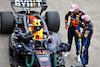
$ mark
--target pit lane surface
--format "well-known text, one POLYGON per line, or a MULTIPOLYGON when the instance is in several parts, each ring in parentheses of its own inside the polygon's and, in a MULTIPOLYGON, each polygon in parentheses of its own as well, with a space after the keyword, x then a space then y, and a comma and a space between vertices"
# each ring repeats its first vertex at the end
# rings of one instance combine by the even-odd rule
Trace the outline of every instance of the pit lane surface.
MULTIPOLYGON (((61 21, 60 30, 58 33, 58 34, 61 39, 61 41, 67 43, 68 39, 67 41, 67 30, 65 30, 64 18, 66 13, 68 12, 71 6, 71 5, 75 3, 79 5, 80 10, 81 10, 92 17, 92 22, 94 25, 94 33, 92 38, 91 43, 89 50, 89 57, 90 55, 89 66, 87 67, 100 67, 100 43, 99 44, 100 40, 100 24, 99 20, 100 22, 99 16, 100 18, 100 0, 47 0, 48 5, 48 9, 45 11, 57 11, 59 12, 61 21)), ((0 67, 10 67, 9 60, 9 53, 8 49, 9 37, 11 35, 4 34, 0 34, 0 67)), ((76 51, 74 43, 73 44, 71 54, 69 57, 65 58, 66 63, 66 67, 69 67, 74 64, 79 65, 81 65, 81 62, 77 62, 76 59, 76 51)), ((11 8, 10 4, 10 0, 0 0, 0 11, 14 11, 11 8)))

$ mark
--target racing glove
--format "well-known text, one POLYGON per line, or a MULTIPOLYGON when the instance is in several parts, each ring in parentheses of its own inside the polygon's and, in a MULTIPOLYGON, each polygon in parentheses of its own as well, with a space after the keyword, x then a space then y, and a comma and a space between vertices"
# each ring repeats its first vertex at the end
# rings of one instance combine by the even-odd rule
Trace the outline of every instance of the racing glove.
POLYGON ((69 28, 68 27, 68 24, 66 22, 65 24, 65 29, 69 28))

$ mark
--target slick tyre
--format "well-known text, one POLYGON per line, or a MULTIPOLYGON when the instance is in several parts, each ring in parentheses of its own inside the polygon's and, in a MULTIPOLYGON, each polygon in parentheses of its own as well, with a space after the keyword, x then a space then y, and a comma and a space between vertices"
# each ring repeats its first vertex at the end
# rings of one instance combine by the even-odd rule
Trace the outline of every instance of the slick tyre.
POLYGON ((1 12, 0 15, 1 15, 0 18, 0 32, 6 34, 12 33, 12 32, 14 25, 14 17, 12 12, 1 12))
POLYGON ((56 34, 59 30, 60 26, 60 18, 59 13, 55 11, 50 11, 52 12, 46 12, 45 17, 46 15, 46 23, 49 30, 50 31, 56 32, 56 34))

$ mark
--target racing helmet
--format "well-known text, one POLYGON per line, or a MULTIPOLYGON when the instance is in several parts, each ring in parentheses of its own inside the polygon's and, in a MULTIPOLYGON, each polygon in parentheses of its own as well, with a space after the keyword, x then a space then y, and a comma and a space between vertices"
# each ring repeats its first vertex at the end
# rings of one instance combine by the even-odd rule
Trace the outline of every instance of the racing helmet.
POLYGON ((42 25, 41 24, 41 20, 36 18, 34 15, 30 15, 30 19, 29 17, 30 21, 30 24, 33 24, 33 29, 32 30, 40 31, 39 30, 41 29, 42 25))
POLYGON ((41 20, 39 19, 35 20, 33 20, 33 24, 34 30, 38 31, 41 30, 42 26, 41 24, 41 20))
POLYGON ((33 24, 33 20, 37 20, 37 18, 33 15, 31 15, 29 16, 30 24, 33 24))
POLYGON ((31 15, 30 18, 30 24, 33 24, 33 26, 28 29, 31 31, 32 31, 34 36, 33 39, 44 39, 43 32, 44 30, 42 26, 42 22, 39 18, 38 20, 34 15, 31 15), (33 33, 33 31, 34 31, 34 32, 33 33))
POLYGON ((36 19, 38 20, 33 20, 33 25, 35 32, 34 34, 33 32, 34 38, 32 39, 44 39, 43 32, 44 30, 42 26, 41 21, 40 19, 36 19))

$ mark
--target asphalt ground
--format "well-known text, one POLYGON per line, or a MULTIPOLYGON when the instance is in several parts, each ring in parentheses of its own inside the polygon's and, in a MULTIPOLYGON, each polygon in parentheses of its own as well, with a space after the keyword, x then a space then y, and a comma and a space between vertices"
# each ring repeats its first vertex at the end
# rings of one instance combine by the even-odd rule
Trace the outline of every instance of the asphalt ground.
MULTIPOLYGON (((93 36, 91 40, 91 44, 89 48, 89 66, 87 67, 100 67, 100 51, 99 53, 100 49, 100 43, 99 45, 100 39, 100 21, 99 23, 100 19, 99 20, 100 16, 100 0, 47 0, 48 6, 48 8, 43 14, 47 11, 58 11, 60 15, 60 21, 61 21, 60 25, 60 29, 58 33, 59 37, 60 37, 62 42, 66 43, 68 42, 67 37, 67 30, 65 30, 65 26, 64 19, 65 15, 69 10, 72 4, 78 4, 80 10, 82 10, 86 14, 90 15, 92 19, 92 23, 94 24, 94 32, 93 36)), ((10 34, 0 34, 0 67, 10 67, 9 58, 9 46, 8 48, 9 38, 10 34)), ((71 55, 66 58, 65 59, 66 63, 66 67, 69 67, 74 64, 77 65, 81 65, 81 62, 77 62, 76 59, 76 52, 74 40, 73 41, 71 53, 71 55)), ((10 4, 10 0, 0 0, 0 11, 14 11, 11 8, 10 4)), ((64 52, 63 54, 65 54, 64 52)))

